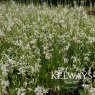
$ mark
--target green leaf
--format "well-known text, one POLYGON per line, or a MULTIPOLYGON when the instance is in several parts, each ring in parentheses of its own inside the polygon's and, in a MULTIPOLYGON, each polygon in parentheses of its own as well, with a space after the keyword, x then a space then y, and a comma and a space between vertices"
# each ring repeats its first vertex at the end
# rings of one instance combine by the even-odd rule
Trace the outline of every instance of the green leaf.
POLYGON ((84 89, 80 89, 82 90, 79 90, 80 94, 81 95, 91 95, 88 90, 84 89))
POLYGON ((85 91, 83 90, 85 89, 81 89, 80 91, 79 89, 80 95, 86 95, 85 91))

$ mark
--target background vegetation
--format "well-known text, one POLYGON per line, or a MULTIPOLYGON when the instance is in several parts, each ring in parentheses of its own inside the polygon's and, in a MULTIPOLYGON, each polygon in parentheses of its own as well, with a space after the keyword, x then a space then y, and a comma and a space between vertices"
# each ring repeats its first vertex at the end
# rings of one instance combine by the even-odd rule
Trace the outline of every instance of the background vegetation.
MULTIPOLYGON (((72 6, 76 5, 80 6, 81 5, 86 6, 90 6, 94 7, 95 1, 95 0, 13 0, 14 1, 18 3, 23 3, 27 4, 30 3, 34 3, 35 5, 39 4, 43 5, 41 4, 46 3, 50 6, 55 5, 53 6, 58 6, 59 4, 62 5, 67 5, 72 6)), ((0 0, 2 2, 6 1, 4 2, 8 1, 7 2, 12 1, 10 0, 0 0)))

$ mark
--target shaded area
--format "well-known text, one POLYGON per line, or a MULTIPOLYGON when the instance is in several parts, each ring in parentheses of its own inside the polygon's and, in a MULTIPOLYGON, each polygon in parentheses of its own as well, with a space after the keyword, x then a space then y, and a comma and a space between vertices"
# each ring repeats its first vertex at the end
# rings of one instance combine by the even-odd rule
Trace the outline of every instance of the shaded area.
MULTIPOLYGON (((53 6, 64 5, 62 6, 67 5, 68 5, 72 7, 75 5, 81 6, 81 5, 90 7, 88 6, 90 6, 94 7, 95 3, 95 0, 12 0, 14 1, 18 3, 26 3, 24 4, 33 3, 35 5, 39 4, 42 5, 43 5, 44 2, 48 4, 49 6, 53 6)), ((0 2, 7 2, 12 1, 10 0, 0 0, 0 2)))

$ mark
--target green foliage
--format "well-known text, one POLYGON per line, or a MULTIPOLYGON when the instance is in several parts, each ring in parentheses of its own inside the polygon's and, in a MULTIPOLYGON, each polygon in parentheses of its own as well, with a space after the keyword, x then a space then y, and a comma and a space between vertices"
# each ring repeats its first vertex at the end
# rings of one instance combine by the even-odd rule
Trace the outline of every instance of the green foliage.
MULTIPOLYGON (((56 8, 53 7, 51 8, 46 5, 42 6, 44 7, 35 6, 32 4, 27 6, 23 5, 16 4, 12 1, 11 4, 3 4, 0 6, 1 8, 0 21, 1 19, 0 26, 0 90, 3 94, 16 95, 22 95, 20 94, 29 95, 34 95, 38 93, 38 95, 43 94, 48 90, 51 89, 56 92, 56 91, 62 95, 75 93, 83 95, 89 95, 90 92, 93 95, 95 88, 94 89, 95 82, 93 82, 90 78, 89 80, 81 79, 52 79, 52 72, 56 71, 60 72, 67 68, 67 73, 72 74, 76 73, 76 75, 82 73, 84 68, 85 68, 87 73, 91 72, 89 70, 92 66, 95 70, 95 30, 95 18, 94 16, 90 16, 86 14, 84 7, 76 7, 72 8, 64 7, 60 6, 56 8), (88 85, 85 84, 85 81, 87 81, 88 85), (78 71, 75 70, 78 69, 78 71)), ((87 74, 86 79, 88 79, 89 78, 87 74)), ((92 72, 95 73, 95 71, 92 72)))
MULTIPOLYGON (((64 5, 62 6, 66 5, 70 5, 68 6, 73 7, 76 5, 79 6, 89 6, 90 8, 90 6, 94 7, 95 3, 95 0, 13 0, 14 1, 18 3, 23 4, 24 3, 25 4, 29 4, 33 3, 35 5, 39 5, 37 4, 43 5, 43 3, 47 3, 49 6, 53 6, 52 5, 57 7, 59 5, 64 5)), ((11 0, 1 0, 1 2, 8 2, 13 1, 11 0)))

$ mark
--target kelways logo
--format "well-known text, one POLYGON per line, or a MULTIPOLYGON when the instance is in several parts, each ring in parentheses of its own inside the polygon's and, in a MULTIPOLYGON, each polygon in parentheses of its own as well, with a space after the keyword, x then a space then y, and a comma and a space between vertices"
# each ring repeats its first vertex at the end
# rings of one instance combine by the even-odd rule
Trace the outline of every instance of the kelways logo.
POLYGON ((72 79, 76 80, 81 79, 92 79, 93 77, 93 72, 91 66, 87 71, 85 70, 81 70, 78 68, 75 69, 75 70, 67 68, 58 68, 58 70, 51 72, 51 78, 54 79, 72 79))

